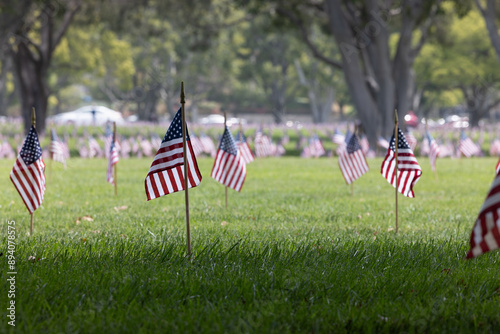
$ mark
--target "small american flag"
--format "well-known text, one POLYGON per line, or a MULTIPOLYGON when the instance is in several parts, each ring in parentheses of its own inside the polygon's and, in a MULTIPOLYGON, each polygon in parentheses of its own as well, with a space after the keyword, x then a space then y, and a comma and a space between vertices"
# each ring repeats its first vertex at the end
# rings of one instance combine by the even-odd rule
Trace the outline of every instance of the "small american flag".
POLYGON ((406 136, 406 138, 411 150, 414 151, 416 146, 418 142, 416 138, 410 130, 408 130, 406 136))
POLYGON ((113 134, 111 127, 109 122, 106 123, 105 140, 104 145, 105 157, 108 158, 111 151, 110 150, 113 134))
POLYGON ((113 174, 113 166, 118 163, 119 159, 119 150, 117 146, 117 142, 114 133, 112 133, 111 138, 111 142, 109 150, 108 159, 107 178, 107 182, 113 184, 114 186, 115 179, 114 181, 113 174))
POLYGON ((271 143, 269 139, 266 135, 264 135, 261 129, 256 133, 254 144, 256 156, 260 158, 269 156, 271 153, 271 143))
MULTIPOLYGON (((184 159, 183 148, 182 125, 182 107, 176 114, 165 135, 160 147, 155 156, 145 181, 145 188, 148 201, 174 192, 184 190, 185 179, 184 178, 184 159)), ((201 182, 202 176, 199 170, 190 140, 188 130, 186 125, 186 150, 188 169, 188 188, 195 187, 201 182)))
POLYGON ((49 150, 50 156, 53 161, 56 161, 62 163, 66 168, 65 155, 65 150, 63 145, 60 141, 54 129, 52 129, 51 132, 51 140, 49 150))
POLYGON ((367 135, 362 135, 360 139, 360 145, 362 148, 363 153, 366 155, 370 150, 370 148, 368 140, 366 136, 367 135))
POLYGON ((480 210, 478 217, 472 230, 470 241, 470 249, 467 255, 468 259, 473 258, 492 250, 498 249, 500 244, 500 227, 499 223, 500 211, 500 176, 497 174, 493 182, 487 197, 480 210))
POLYGON ((239 151, 244 162, 247 164, 253 161, 254 161, 254 156, 250 149, 250 148, 242 131, 239 131, 236 139, 236 143, 239 151))
POLYGON ((217 153, 211 175, 214 179, 224 185, 237 191, 240 191, 245 180, 246 176, 246 165, 242 158, 232 135, 227 126, 226 125, 217 153))
POLYGON ((317 158, 325 154, 326 153, 323 146, 321 141, 317 135, 314 135, 311 140, 310 143, 311 149, 311 154, 315 157, 317 158))
MULTIPOLYGON (((398 187, 398 191, 405 196, 413 198, 414 196, 413 187, 419 179, 422 173, 422 171, 413 153, 408 144, 402 131, 398 127, 398 168, 397 173, 398 187)), ((393 134, 391 139, 387 154, 381 166, 381 173, 387 181, 395 187, 396 187, 395 162, 395 139, 393 134)))
POLYGON ((345 137, 343 133, 340 130, 336 129, 335 128, 334 133, 332 139, 333 143, 338 144, 340 145, 345 143, 345 137))
POLYGON ((350 184, 356 180, 364 174, 369 170, 366 160, 361 147, 355 134, 353 134, 350 138, 343 153, 339 157, 338 163, 345 180, 347 184, 350 184))
POLYGON ((40 206, 43 200, 46 187, 45 184, 45 174, 44 176, 45 165, 42 158, 42 153, 36 129, 32 125, 10 174, 10 178, 23 201, 29 212, 32 213, 40 206))
POLYGON ((89 152, 89 156, 90 158, 97 157, 101 157, 102 155, 102 151, 98 142, 91 136, 90 135, 88 140, 89 152))
POLYGON ((464 131, 463 132, 462 130, 459 144, 458 149, 464 156, 469 157, 470 157, 479 153, 479 149, 478 148, 470 138, 466 135, 464 131))
POLYGON ((202 134, 200 140, 202 144, 203 148, 203 152, 211 156, 211 157, 215 157, 216 153, 216 151, 214 143, 211 138, 207 135, 206 134, 202 134))
POLYGON ((436 159, 439 155, 440 154, 440 150, 439 146, 428 131, 427 130, 426 134, 429 145, 429 159, 431 166, 432 171, 435 171, 435 167, 436 159))
POLYGON ((384 138, 383 137, 379 137, 377 141, 378 146, 383 147, 381 148, 388 149, 389 147, 389 142, 384 138))
POLYGON ((190 137, 191 142, 195 156, 200 156, 203 152, 204 154, 204 149, 203 145, 201 141, 195 134, 191 134, 190 137))

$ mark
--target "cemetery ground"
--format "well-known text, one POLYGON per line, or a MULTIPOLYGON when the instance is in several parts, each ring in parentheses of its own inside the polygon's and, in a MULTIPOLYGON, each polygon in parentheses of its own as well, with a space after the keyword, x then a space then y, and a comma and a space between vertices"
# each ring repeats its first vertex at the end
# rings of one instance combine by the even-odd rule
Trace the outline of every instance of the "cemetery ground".
POLYGON ((399 198, 400 233, 395 234, 394 190, 380 174, 381 158, 368 160, 371 170, 354 184, 354 197, 339 171, 336 158, 306 159, 294 158, 260 159, 247 166, 248 174, 241 193, 228 190, 228 209, 225 209, 224 188, 209 176, 214 159, 204 158, 198 160, 203 177, 201 186, 189 190, 193 256, 186 257, 186 238, 184 193, 180 192, 147 202, 143 183, 152 159, 122 159, 118 164, 118 197, 106 180, 106 160, 68 159, 68 168, 46 161, 47 188, 43 205, 35 213, 34 236, 29 236, 30 217, 8 176, 14 160, 0 160, 1 185, 0 260, 2 272, 0 286, 0 333, 74 332, 173 333, 251 332, 255 333, 386 332, 448 333, 493 332, 500 327, 500 251, 492 252, 472 260, 464 260, 472 227, 494 177, 497 158, 465 159, 437 159, 438 179, 431 173, 428 159, 418 158, 424 174, 414 188, 416 199, 399 198), (7 233, 9 221, 15 221, 16 327, 8 326, 7 233))

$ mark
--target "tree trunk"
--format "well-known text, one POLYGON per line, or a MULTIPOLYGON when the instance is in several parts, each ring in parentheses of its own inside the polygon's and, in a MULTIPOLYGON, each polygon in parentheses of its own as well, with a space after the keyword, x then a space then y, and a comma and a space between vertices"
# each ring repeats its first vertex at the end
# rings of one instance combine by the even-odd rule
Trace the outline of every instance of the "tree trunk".
POLYGON ((476 4, 480 11, 485 21, 486 25, 490 38, 492 44, 496 52, 499 63, 500 63, 500 36, 498 32, 498 28, 496 24, 496 15, 495 0, 487 0, 487 7, 483 8, 480 3, 479 0, 475 0, 476 4))
POLYGON ((350 93, 351 99, 365 128, 368 139, 372 147, 376 147, 376 142, 379 132, 380 121, 376 114, 377 106, 365 82, 365 77, 361 68, 359 57, 359 52, 352 43, 354 39, 353 33, 346 21, 342 13, 340 0, 326 0, 326 11, 328 15, 330 28, 338 45, 341 49, 342 65, 347 85, 350 93))
POLYGON ((45 124, 49 93, 48 85, 46 81, 46 66, 44 66, 43 61, 34 59, 26 44, 19 42, 17 52, 13 55, 13 59, 15 67, 15 72, 17 76, 21 98, 21 107, 24 124, 24 129, 27 133, 32 123, 31 115, 32 113, 32 108, 35 108, 36 116, 36 128, 39 133, 45 132, 45 124))

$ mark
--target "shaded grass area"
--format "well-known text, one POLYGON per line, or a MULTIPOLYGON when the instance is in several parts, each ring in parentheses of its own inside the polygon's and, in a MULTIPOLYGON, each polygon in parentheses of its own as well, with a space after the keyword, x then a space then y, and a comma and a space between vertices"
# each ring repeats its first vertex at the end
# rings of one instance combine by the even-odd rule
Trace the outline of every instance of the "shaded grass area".
MULTIPOLYGON (((429 171, 427 159, 419 159, 425 173, 415 188, 416 199, 400 198, 400 234, 394 234, 394 190, 379 173, 380 159, 369 160, 371 171, 356 182, 352 198, 334 159, 308 160, 285 158, 256 161, 248 166, 248 176, 241 193, 229 191, 229 210, 224 210, 224 188, 209 177, 213 160, 203 158, 199 162, 204 178, 200 186, 190 190, 193 256, 187 259, 185 251, 184 193, 177 193, 149 202, 145 201, 143 182, 150 160, 122 160, 118 165, 119 196, 115 197, 111 186, 105 183, 106 161, 73 160, 66 171, 55 165, 47 172, 48 182, 44 206, 35 213, 35 237, 28 237, 29 216, 7 177, 2 178, 0 237, 3 250, 6 244, 7 220, 16 220, 17 234, 16 330, 24 332, 273 332, 495 332, 499 325, 498 306, 500 299, 500 256, 496 251, 471 261, 464 260, 471 228, 493 178, 496 159, 438 160, 439 180, 429 171), (88 221, 77 218, 87 215, 94 220, 88 221)), ((8 332, 6 313, 7 298, 1 297, 1 332, 8 332)), ((1 161, 0 175, 8 175, 13 162, 1 161)), ((8 287, 4 268, 0 288, 5 296, 8 287)), ((4 256, 0 261, 7 268, 4 256)))

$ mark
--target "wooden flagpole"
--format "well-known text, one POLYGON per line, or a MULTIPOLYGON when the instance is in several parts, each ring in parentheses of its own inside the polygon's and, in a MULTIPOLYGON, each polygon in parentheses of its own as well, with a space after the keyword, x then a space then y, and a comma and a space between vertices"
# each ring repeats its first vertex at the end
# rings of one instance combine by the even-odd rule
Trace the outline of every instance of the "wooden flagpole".
POLYGON ((396 233, 398 233, 398 180, 398 120, 397 109, 395 109, 395 131, 394 135, 395 141, 395 174, 394 172, 395 178, 395 205, 396 229, 396 233))
MULTIPOLYGON (((36 108, 32 107, 32 125, 36 130, 36 116, 35 109, 36 108)), ((29 215, 31 215, 30 234, 31 237, 33 234, 34 215, 34 212, 33 212, 29 215)))
MULTIPOLYGON (((115 192, 115 196, 117 196, 117 164, 114 164, 114 176, 113 176, 115 192)), ((110 144, 113 145, 114 145, 116 141, 116 122, 113 122, 113 135, 112 139, 114 142, 110 144)), ((111 154, 111 152, 108 153, 111 154)), ((116 150, 116 147, 115 148, 116 150)), ((111 160, 111 157, 110 158, 111 160)))
MULTIPOLYGON (((228 206, 228 188, 229 187, 225 186, 225 207, 227 210, 228 206)), ((227 122, 227 118, 226 111, 224 111, 224 130, 225 132, 227 122)))
POLYGON ((182 117, 182 125, 183 147, 184 171, 184 185, 185 197, 186 217, 187 239, 187 252, 189 257, 191 254, 191 240, 190 231, 189 208, 188 185, 188 174, 186 137, 187 128, 186 124, 185 109, 185 100, 184 85, 181 81, 181 90, 180 97, 182 117))

